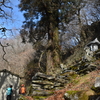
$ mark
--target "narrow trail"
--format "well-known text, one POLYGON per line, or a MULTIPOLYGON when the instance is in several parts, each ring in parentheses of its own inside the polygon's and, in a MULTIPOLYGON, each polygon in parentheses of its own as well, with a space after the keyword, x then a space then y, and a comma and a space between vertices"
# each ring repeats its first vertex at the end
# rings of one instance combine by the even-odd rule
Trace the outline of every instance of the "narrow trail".
POLYGON ((44 100, 65 100, 63 97, 66 91, 66 89, 61 89, 63 90, 55 91, 54 95, 51 96, 44 100))

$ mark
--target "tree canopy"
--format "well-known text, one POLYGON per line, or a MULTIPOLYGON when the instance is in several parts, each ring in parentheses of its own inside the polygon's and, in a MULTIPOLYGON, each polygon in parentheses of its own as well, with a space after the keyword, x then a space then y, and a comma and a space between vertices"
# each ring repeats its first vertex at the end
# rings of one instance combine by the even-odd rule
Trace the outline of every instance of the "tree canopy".
MULTIPOLYGON (((23 29, 21 31, 21 35, 23 39, 23 42, 26 42, 28 39, 28 41, 33 43, 41 40, 44 39, 45 36, 47 40, 48 40, 46 49, 47 61, 46 65, 47 73, 50 72, 55 72, 55 68, 61 67, 60 66, 61 61, 60 56, 60 37, 59 33, 62 33, 64 29, 64 25, 68 24, 71 21, 75 18, 75 15, 79 9, 83 8, 84 4, 83 3, 82 4, 83 0, 21 0, 19 7, 20 7, 21 11, 25 11, 24 16, 26 20, 24 22, 23 29)), ((39 61, 40 63, 40 60, 39 61)))
MULTIPOLYGON (((44 38, 45 34, 48 33, 48 39, 52 39, 53 38, 52 35, 53 35, 52 33, 54 32, 55 28, 59 28, 57 29, 61 31, 65 28, 62 28, 63 25, 67 23, 67 24, 72 20, 75 18, 75 14, 77 11, 77 10, 82 8, 83 7, 78 5, 82 5, 83 0, 21 0, 21 2, 19 6, 21 10, 21 11, 25 11, 24 16, 26 20, 24 22, 24 26, 23 24, 24 29, 28 29, 29 32, 26 32, 24 30, 24 34, 26 33, 26 34, 29 38, 30 40, 28 41, 36 41, 44 38)), ((23 35, 21 36, 25 37, 25 35, 23 35)), ((23 31, 22 32, 23 34, 23 31)))

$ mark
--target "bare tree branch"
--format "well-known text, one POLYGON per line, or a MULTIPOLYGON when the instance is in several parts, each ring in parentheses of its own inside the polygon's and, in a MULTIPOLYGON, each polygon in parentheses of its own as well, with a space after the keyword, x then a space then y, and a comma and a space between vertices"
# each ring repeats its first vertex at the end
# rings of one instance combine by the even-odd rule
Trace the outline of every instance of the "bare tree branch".
POLYGON ((5 48, 6 47, 10 46, 9 45, 8 43, 4 46, 0 41, 0 46, 1 46, 4 53, 3 56, 3 61, 4 59, 7 63, 8 62, 5 58, 6 53, 5 48))
POLYGON ((2 28, 0 28, 0 29, 2 33, 1 32, 2 36, 1 38, 0 36, 0 40, 1 39, 5 36, 7 35, 5 33, 7 29, 4 27, 2 28))
POLYGON ((7 10, 6 12, 5 7, 7 9, 11 9, 12 12, 13 8, 11 8, 13 7, 6 5, 10 3, 10 0, 1 0, 0 3, 0 17, 3 17, 7 19, 9 17, 11 17, 11 14, 7 14, 7 10))

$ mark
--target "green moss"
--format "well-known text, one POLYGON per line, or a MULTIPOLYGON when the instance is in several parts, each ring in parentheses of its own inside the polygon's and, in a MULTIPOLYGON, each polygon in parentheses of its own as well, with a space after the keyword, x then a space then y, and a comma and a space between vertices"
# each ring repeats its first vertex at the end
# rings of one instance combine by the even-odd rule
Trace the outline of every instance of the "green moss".
POLYGON ((73 70, 77 70, 78 68, 78 66, 71 66, 70 69, 73 70))
POLYGON ((51 94, 54 94, 54 91, 52 90, 48 92, 51 94))
POLYGON ((46 96, 34 96, 32 97, 36 100, 43 99, 43 100, 48 97, 46 96))
POLYGON ((79 71, 78 73, 82 75, 83 75, 87 74, 87 70, 88 72, 87 68, 84 69, 79 71))
POLYGON ((79 81, 80 80, 73 80, 73 84, 77 84, 79 81))
POLYGON ((63 76, 68 74, 66 71, 65 73, 62 73, 59 75, 63 76))
POLYGON ((81 62, 80 66, 85 66, 86 63, 85 62, 81 62))
POLYGON ((89 96, 87 95, 85 91, 67 91, 68 95, 69 93, 69 98, 70 96, 73 97, 76 95, 78 96, 78 100, 88 100, 89 96))
POLYGON ((79 98, 79 100, 90 100, 87 98, 89 98, 88 94, 87 96, 86 93, 82 93, 79 98))
POLYGON ((67 91, 68 94, 74 96, 76 94, 77 94, 78 91, 67 91))
POLYGON ((73 72, 74 73, 71 73, 68 75, 74 79, 78 76, 77 74, 73 72))
POLYGON ((99 94, 100 92, 100 87, 94 87, 94 86, 91 88, 94 92, 99 94))
POLYGON ((31 95, 33 91, 33 88, 31 84, 28 88, 27 86, 27 89, 28 93, 26 94, 31 95))
POLYGON ((18 100, 28 100, 23 96, 21 94, 18 100))
MULTIPOLYGON (((51 94, 54 94, 54 89, 53 89, 49 91, 50 90, 46 91, 51 94)), ((43 90, 34 90, 37 92, 43 92, 43 90)), ((45 89, 44 92, 46 92, 45 89)))

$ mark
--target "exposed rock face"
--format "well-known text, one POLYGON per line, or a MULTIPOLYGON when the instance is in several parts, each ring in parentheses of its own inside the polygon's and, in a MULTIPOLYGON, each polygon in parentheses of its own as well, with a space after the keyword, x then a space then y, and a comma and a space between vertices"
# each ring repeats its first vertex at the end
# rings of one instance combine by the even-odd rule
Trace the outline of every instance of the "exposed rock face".
POLYGON ((65 93, 64 96, 65 100, 79 100, 78 94, 70 95, 67 93, 65 93))
POLYGON ((16 75, 15 75, 12 73, 6 70, 2 70, 4 71, 0 71, 0 100, 6 100, 6 90, 9 86, 10 85, 14 86, 12 87, 13 89, 13 93, 12 100, 17 100, 19 92, 18 89, 19 89, 18 86, 19 88, 20 77, 16 75))
POLYGON ((94 85, 91 89, 96 93, 100 93, 100 75, 97 76, 99 77, 96 77, 94 85))
MULTIPOLYGON (((100 49, 100 43, 97 38, 93 41, 92 41, 86 45, 84 49, 85 51, 84 60, 91 61, 94 55, 94 52, 100 49)), ((97 55, 98 55, 98 54, 97 53, 97 55)), ((100 55, 100 54, 99 53, 99 55, 100 55)))
POLYGON ((99 87, 100 89, 100 76, 98 77, 97 77, 94 85, 95 87, 99 87))
POLYGON ((35 74, 36 75, 32 77, 33 80, 39 78, 49 79, 47 80, 51 79, 49 80, 55 79, 55 77, 50 75, 47 75, 39 72, 35 74))
POLYGON ((42 90, 38 90, 40 91, 33 91, 33 93, 31 93, 35 96, 46 96, 54 94, 52 93, 54 92, 43 90, 45 91, 42 90))
POLYGON ((91 61, 91 60, 93 56, 93 51, 91 51, 89 47, 86 47, 85 50, 84 60, 91 61))
POLYGON ((64 99, 67 100, 100 100, 95 98, 97 97, 95 97, 93 91, 89 90, 87 91, 69 91, 64 94, 64 99))
MULTIPOLYGON (((32 78, 32 86, 34 90, 33 95, 39 94, 37 92, 37 90, 41 90, 39 91, 44 90, 42 91, 46 90, 50 90, 55 89, 53 90, 58 90, 62 88, 64 88, 65 84, 67 84, 69 81, 71 77, 69 77, 70 75, 77 74, 84 74, 90 72, 91 72, 91 71, 96 69, 96 65, 95 65, 91 63, 92 64, 86 63, 82 64, 84 63, 79 63, 78 65, 77 63, 77 68, 75 69, 66 69, 62 70, 61 74, 55 76, 49 75, 47 75, 43 73, 39 72, 35 74, 32 78)), ((72 67, 75 68, 75 66, 72 67)))

